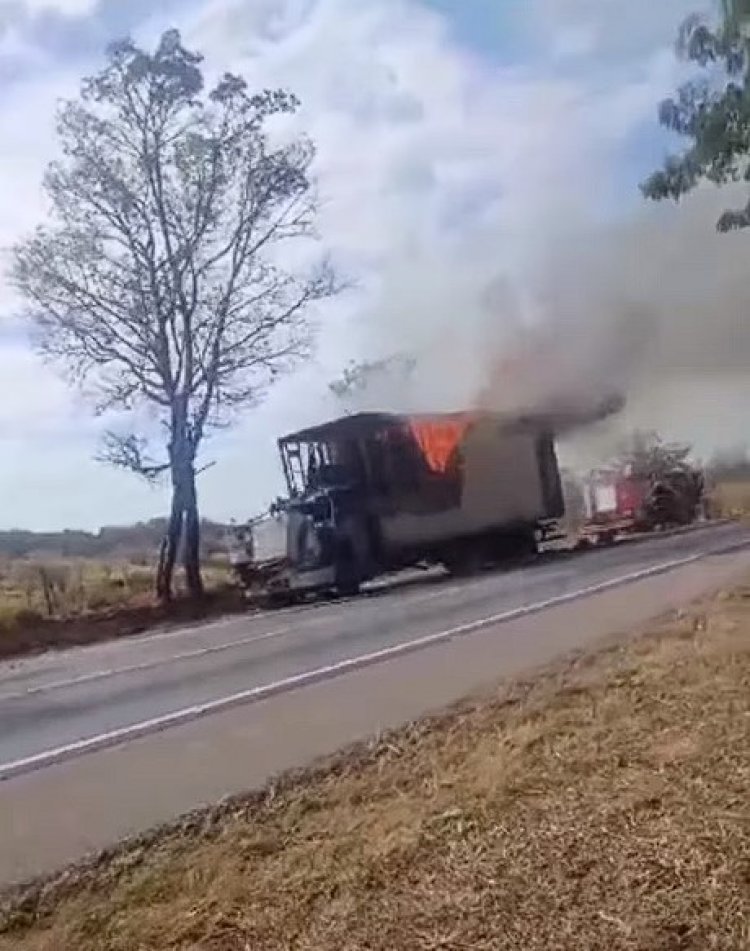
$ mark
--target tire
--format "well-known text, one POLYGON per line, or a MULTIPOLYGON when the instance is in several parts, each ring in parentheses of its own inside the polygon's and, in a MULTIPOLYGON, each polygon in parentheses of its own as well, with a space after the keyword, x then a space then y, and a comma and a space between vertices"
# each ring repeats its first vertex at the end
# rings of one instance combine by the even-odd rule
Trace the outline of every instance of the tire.
POLYGON ((445 554, 443 561, 444 566, 451 575, 458 578, 467 578, 477 574, 482 570, 486 561, 484 553, 472 546, 466 545, 445 554))
POLYGON ((337 572, 336 593, 339 597, 346 598, 355 597, 360 594, 361 588, 361 580, 359 576, 353 573, 350 569, 337 572))
POLYGON ((356 597, 360 593, 362 584, 373 576, 372 526, 368 526, 360 517, 351 517, 344 525, 336 557, 335 587, 340 597, 356 597))
POLYGON ((499 536, 493 548, 494 561, 499 565, 509 565, 535 558, 538 554, 539 547, 534 531, 520 531, 513 534, 499 536))
POLYGON ((350 598, 358 596, 361 591, 361 583, 356 579, 348 579, 338 584, 336 589, 339 596, 343 598, 350 598))
POLYGON ((355 597, 360 593, 362 580, 359 563, 351 546, 347 545, 345 549, 339 553, 336 568, 336 580, 335 591, 341 597, 355 597))
POLYGON ((519 539, 519 555, 523 558, 535 558, 539 553, 539 542, 534 531, 523 532, 519 539))

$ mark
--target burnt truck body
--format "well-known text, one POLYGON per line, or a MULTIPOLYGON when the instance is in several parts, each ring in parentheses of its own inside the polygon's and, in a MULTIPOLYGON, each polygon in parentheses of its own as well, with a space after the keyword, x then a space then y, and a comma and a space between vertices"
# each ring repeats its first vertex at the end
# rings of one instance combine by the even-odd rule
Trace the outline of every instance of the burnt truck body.
POLYGON ((553 435, 537 426, 488 414, 454 414, 415 416, 368 413, 346 417, 284 437, 278 444, 289 496, 244 529, 231 554, 235 570, 246 589, 286 600, 315 589, 351 596, 365 580, 406 567, 441 563, 456 573, 535 551, 540 539, 557 532, 557 520, 565 513, 553 435))

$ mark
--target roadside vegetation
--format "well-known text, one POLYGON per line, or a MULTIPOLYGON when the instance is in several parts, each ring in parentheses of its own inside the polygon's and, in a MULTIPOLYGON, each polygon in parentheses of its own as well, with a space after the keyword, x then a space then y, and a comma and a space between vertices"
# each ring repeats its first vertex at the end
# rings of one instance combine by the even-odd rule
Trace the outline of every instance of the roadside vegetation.
MULTIPOLYGON (((77 558, 4 560, 0 556, 0 626, 15 622, 28 624, 37 621, 78 617, 104 611, 123 610, 153 603, 153 578, 155 562, 146 560, 135 563, 128 560, 92 560, 77 558)), ((206 587, 210 591, 231 583, 229 566, 225 558, 215 557, 205 561, 206 587)))
POLYGON ((161 602, 171 601, 176 563, 181 558, 186 588, 196 601, 205 593, 200 561, 199 474, 214 461, 203 456, 206 438, 235 421, 242 410, 256 405, 276 380, 310 355, 314 335, 310 317, 315 306, 339 290, 329 264, 308 247, 315 237, 317 207, 312 170, 315 146, 290 123, 300 102, 285 89, 250 89, 242 76, 218 72, 213 86, 207 86, 201 53, 184 47, 179 31, 170 28, 150 51, 125 38, 109 45, 103 70, 82 80, 78 97, 61 103, 57 117, 59 156, 48 168, 43 183, 49 213, 45 222, 14 248, 12 277, 26 305, 25 316, 39 352, 80 388, 98 414, 116 414, 117 425, 105 433, 100 459, 151 481, 166 478, 171 486, 171 506, 159 555, 155 586, 161 602), (297 250, 295 268, 287 253, 290 245, 297 250))
POLYGON ((206 596, 198 604, 190 600, 183 579, 178 577, 172 601, 163 604, 156 595, 153 582, 158 562, 159 545, 166 522, 158 519, 148 523, 104 528, 97 532, 74 531, 37 533, 17 530, 0 532, 0 659, 51 648, 83 644, 141 632, 157 624, 245 609, 243 600, 233 583, 225 547, 225 526, 205 521, 202 527, 202 557, 206 596))
POLYGON ((349 751, 311 771, 283 778, 263 791, 190 816, 170 828, 150 833, 87 865, 8 897, 0 916, 0 951, 94 951, 318 949, 431 949, 608 949, 612 951, 741 951, 750 943, 750 830, 747 801, 750 766, 750 585, 694 606, 634 637, 512 686, 349 751))
POLYGON ((208 617, 246 610, 245 602, 232 580, 228 563, 224 557, 207 558, 203 564, 205 595, 196 603, 182 585, 176 585, 173 599, 166 604, 153 594, 153 580, 157 560, 133 562, 125 559, 39 558, 9 559, 0 557, 0 660, 51 649, 81 645, 138 634, 158 625, 208 617))

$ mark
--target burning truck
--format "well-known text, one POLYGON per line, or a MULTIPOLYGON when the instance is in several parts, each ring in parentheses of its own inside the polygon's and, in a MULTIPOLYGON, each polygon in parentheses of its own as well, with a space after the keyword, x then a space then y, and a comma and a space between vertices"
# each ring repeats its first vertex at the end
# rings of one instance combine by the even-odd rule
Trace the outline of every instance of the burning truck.
POLYGON ((482 412, 423 415, 364 413, 345 417, 283 437, 277 442, 288 492, 268 513, 235 530, 229 552, 235 574, 247 592, 277 603, 289 603, 313 591, 348 596, 356 594, 363 583, 377 576, 415 566, 444 565, 453 573, 465 573, 486 565, 535 554, 541 541, 560 536, 559 522, 565 511, 554 437, 555 430, 571 421, 542 415, 519 420, 482 412))
POLYGON ((267 513, 236 532, 230 556, 237 576, 248 591, 287 601, 312 590, 348 595, 357 593, 362 583, 378 575, 417 565, 442 564, 459 573, 484 563, 535 552, 539 540, 557 532, 557 520, 563 515, 563 499, 553 436, 521 422, 513 424, 490 414, 456 414, 417 416, 365 413, 337 420, 281 438, 278 445, 289 494, 267 513))

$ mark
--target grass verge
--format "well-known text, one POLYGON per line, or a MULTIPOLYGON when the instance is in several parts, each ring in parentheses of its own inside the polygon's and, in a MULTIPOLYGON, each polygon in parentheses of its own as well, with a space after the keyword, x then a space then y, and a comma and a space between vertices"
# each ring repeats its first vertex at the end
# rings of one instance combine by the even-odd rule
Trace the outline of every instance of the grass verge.
POLYGON ((258 794, 233 800, 141 838, 61 876, 8 896, 0 912, 0 951, 89 951, 322 949, 488 949, 647 951, 747 951, 750 939, 750 585, 695 606, 633 638, 478 700, 345 752, 314 770, 285 777, 258 794))
POLYGON ((208 621, 222 616, 247 613, 248 606, 238 588, 227 586, 222 589, 207 592, 205 598, 197 604, 184 597, 178 597, 170 605, 162 605, 151 599, 145 603, 116 605, 111 608, 68 617, 41 617, 37 614, 19 614, 4 624, 0 614, 0 661, 36 654, 55 649, 59 650, 135 636, 161 626, 168 627, 175 624, 208 621))

